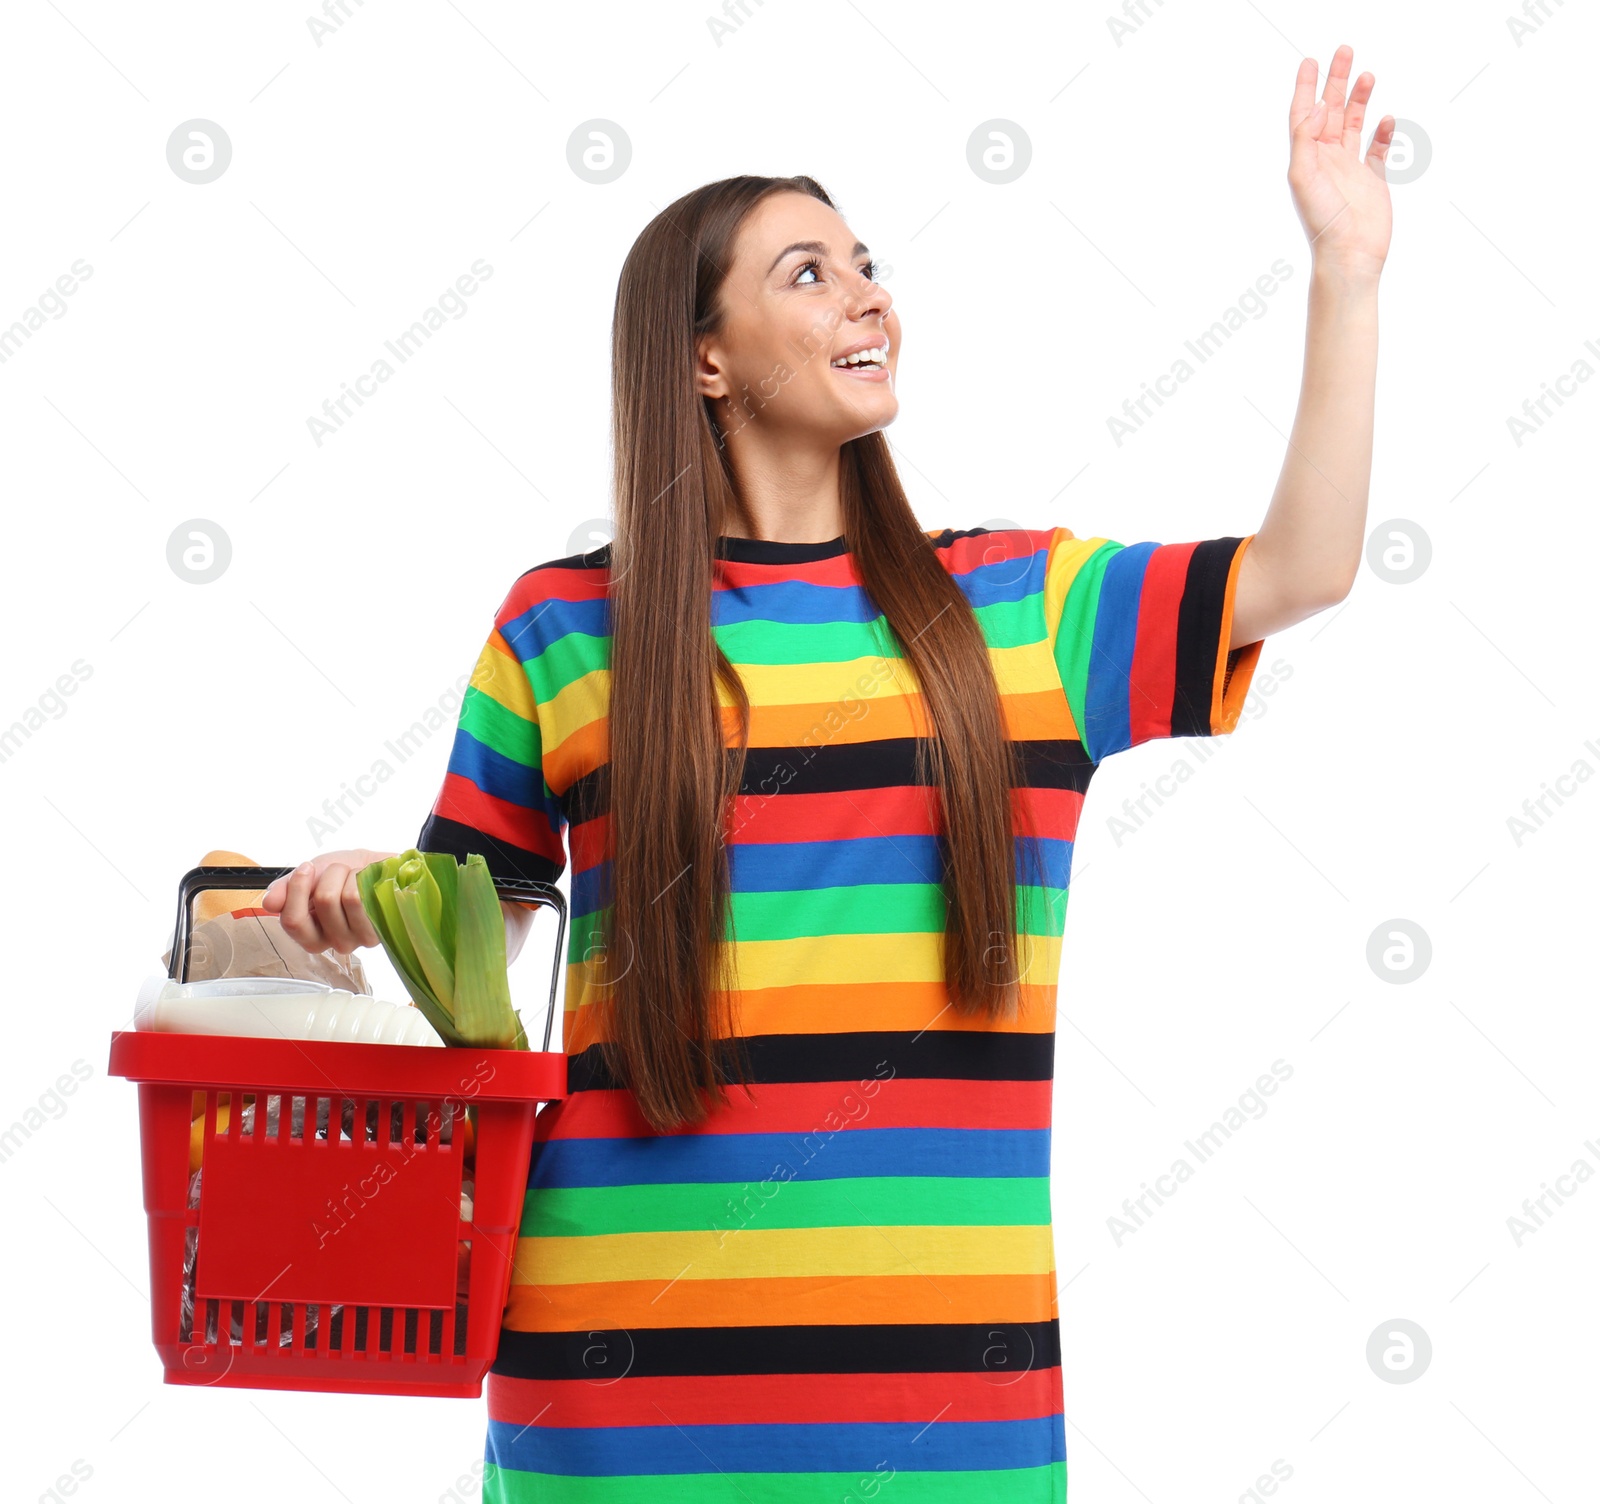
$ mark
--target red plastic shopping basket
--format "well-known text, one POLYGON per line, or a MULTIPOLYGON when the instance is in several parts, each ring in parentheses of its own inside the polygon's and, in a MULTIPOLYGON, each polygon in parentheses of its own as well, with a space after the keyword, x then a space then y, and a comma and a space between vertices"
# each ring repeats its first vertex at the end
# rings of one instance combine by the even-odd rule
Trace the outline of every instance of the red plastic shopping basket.
MULTIPOLYGON (((552 884, 497 880, 500 897, 556 908, 559 923, 543 1051, 449 1048, 121 1031, 112 1034, 109 1073, 137 1081, 152 1294, 152 1333, 169 1383, 318 1391, 477 1397, 495 1354, 511 1277, 538 1105, 566 1095, 566 1056, 549 1050, 566 917, 565 897, 552 884)), ((195 868, 183 878, 169 975, 187 979, 192 898, 201 890, 260 888, 292 868, 195 868)))

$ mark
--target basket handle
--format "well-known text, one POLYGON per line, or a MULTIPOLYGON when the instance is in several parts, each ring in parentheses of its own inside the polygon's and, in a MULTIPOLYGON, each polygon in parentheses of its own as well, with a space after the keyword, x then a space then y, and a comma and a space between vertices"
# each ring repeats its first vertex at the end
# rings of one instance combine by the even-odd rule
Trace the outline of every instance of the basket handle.
MULTIPOLYGON (((293 873, 294 867, 200 866, 186 872, 180 882, 176 924, 167 975, 180 983, 187 980, 191 947, 193 901, 200 892, 220 890, 257 890, 293 873)), ((500 899, 555 908, 558 924, 543 1043, 544 1052, 549 1052, 567 918, 566 897, 556 885, 533 880, 494 878, 495 891, 500 899)))

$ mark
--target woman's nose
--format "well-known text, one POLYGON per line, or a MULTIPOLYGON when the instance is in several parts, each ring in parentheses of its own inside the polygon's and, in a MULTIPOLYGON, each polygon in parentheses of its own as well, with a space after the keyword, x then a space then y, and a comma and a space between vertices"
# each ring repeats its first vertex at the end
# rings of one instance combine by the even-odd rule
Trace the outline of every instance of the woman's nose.
POLYGON ((892 297, 882 285, 874 281, 862 285, 855 297, 852 318, 857 321, 876 315, 880 317, 887 316, 893 305, 892 297))

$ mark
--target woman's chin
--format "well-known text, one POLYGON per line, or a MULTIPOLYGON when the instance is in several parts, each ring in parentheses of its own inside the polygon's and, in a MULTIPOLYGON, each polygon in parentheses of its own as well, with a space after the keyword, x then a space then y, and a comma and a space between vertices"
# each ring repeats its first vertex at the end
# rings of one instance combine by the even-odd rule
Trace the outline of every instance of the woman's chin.
POLYGON ((846 442, 881 430, 892 424, 898 416, 899 403, 894 393, 886 389, 882 395, 875 395, 872 399, 855 401, 844 416, 840 442, 846 442))

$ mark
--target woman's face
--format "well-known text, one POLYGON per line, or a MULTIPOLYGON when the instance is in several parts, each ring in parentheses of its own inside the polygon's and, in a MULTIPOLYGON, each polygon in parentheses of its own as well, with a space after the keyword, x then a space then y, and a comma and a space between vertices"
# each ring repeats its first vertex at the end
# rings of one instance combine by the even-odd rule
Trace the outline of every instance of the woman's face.
POLYGON ((713 410, 726 442, 738 445, 741 436, 759 435, 764 444, 837 445, 886 427, 898 414, 895 384, 901 330, 888 293, 871 278, 872 259, 836 211, 808 194, 784 191, 770 195, 751 212, 741 228, 720 295, 724 317, 721 331, 700 341, 697 379, 702 396, 714 398, 713 410), (864 347, 887 347, 883 364, 841 360, 864 347))

